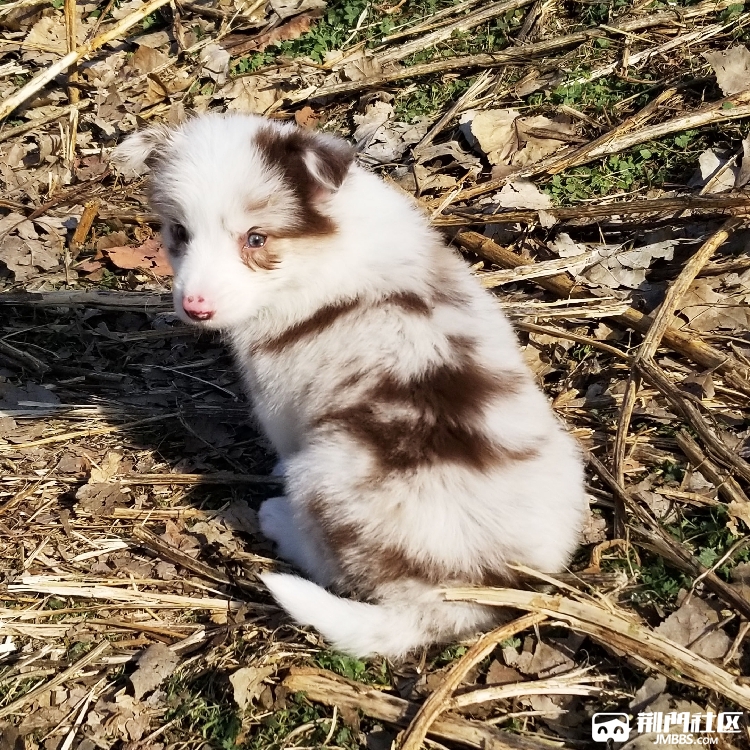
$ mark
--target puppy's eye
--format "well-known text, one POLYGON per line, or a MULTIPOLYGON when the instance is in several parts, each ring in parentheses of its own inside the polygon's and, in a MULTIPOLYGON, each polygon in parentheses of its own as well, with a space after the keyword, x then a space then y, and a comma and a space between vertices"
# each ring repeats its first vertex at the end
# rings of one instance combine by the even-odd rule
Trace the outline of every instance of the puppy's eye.
POLYGON ((253 231, 249 231, 247 235, 245 241, 245 246, 249 248, 260 248, 264 246, 267 240, 267 236, 261 233, 253 231))
POLYGON ((183 245, 187 243, 188 239, 188 233, 185 227, 182 224, 176 223, 171 226, 171 235, 174 245, 183 245))

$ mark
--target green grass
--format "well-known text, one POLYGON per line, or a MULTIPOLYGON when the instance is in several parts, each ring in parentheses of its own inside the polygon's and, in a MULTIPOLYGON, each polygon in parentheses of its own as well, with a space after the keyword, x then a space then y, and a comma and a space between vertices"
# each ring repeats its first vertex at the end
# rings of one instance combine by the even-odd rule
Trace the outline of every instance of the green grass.
POLYGON ((334 651, 325 650, 316 654, 313 660, 315 665, 333 672, 348 679, 370 684, 386 687, 390 687, 391 683, 387 662, 383 660, 374 660, 369 663, 334 651))
POLYGON ((449 80, 422 80, 419 84, 396 93, 394 104, 394 115, 397 120, 411 123, 422 117, 429 117, 447 107, 466 90, 475 79, 471 78, 457 78, 449 80))
MULTIPOLYGON (((678 521, 664 525, 667 531, 706 567, 712 567, 740 539, 727 529, 728 513, 722 506, 682 516, 678 521)), ((649 554, 642 558, 640 566, 635 568, 639 585, 629 598, 636 605, 656 604, 670 608, 675 606, 678 593, 682 589, 691 589, 692 578, 674 569, 661 557, 649 554)), ((716 574, 729 581, 732 569, 738 564, 750 560, 750 549, 744 548, 735 553, 732 557, 717 568, 716 574)), ((623 561, 613 562, 613 567, 620 567, 623 561)))
POLYGON ((612 155, 594 163, 566 170, 544 182, 539 180, 540 188, 551 196, 557 205, 568 205, 593 198, 663 187, 670 183, 685 184, 696 169, 699 155, 708 145, 707 134, 696 131, 687 131, 674 136, 669 136, 657 142, 651 142, 627 151, 612 155))
POLYGON ((243 724, 233 697, 233 691, 227 675, 214 670, 206 670, 197 676, 181 669, 162 686, 168 697, 166 702, 168 707, 164 717, 164 723, 177 720, 170 730, 170 735, 177 739, 186 736, 198 736, 205 740, 212 747, 233 750, 237 747, 235 741, 243 724))
MULTIPOLYGON (((226 674, 208 668, 196 678, 179 673, 169 680, 165 687, 168 707, 162 722, 177 721, 168 729, 167 737, 174 742, 186 737, 201 738, 208 746, 217 750, 276 750, 285 746, 287 737, 295 730, 304 727, 303 732, 295 737, 307 747, 321 746, 330 733, 332 717, 328 709, 310 702, 304 694, 299 693, 286 696, 284 707, 268 712, 264 710, 249 708, 244 718, 234 702, 232 689, 226 674)), ((350 750, 360 747, 357 733, 338 720, 329 743, 350 750)))
POLYGON ((330 3, 323 16, 310 31, 293 40, 283 41, 269 47, 265 50, 239 59, 233 65, 233 73, 247 73, 275 63, 278 58, 307 57, 318 63, 322 63, 327 52, 340 50, 346 41, 348 48, 364 40, 370 48, 398 28, 410 25, 443 8, 458 4, 459 0, 413 0, 405 5, 398 15, 388 15, 367 0, 346 0, 330 3), (366 8, 368 13, 356 34, 354 29, 366 8))
MULTIPOLYGON (((304 725, 311 725, 306 728, 302 737, 297 737, 298 743, 308 747, 321 747, 328 737, 331 727, 332 717, 327 716, 327 710, 311 702, 302 694, 298 693, 288 697, 286 708, 277 711, 261 720, 260 725, 254 728, 241 746, 245 750, 278 750, 286 745, 285 739, 293 730, 304 725)), ((335 726, 329 744, 348 750, 354 750, 360 747, 359 738, 353 730, 339 721, 335 726)), ((228 750, 232 746, 226 746, 228 750)))

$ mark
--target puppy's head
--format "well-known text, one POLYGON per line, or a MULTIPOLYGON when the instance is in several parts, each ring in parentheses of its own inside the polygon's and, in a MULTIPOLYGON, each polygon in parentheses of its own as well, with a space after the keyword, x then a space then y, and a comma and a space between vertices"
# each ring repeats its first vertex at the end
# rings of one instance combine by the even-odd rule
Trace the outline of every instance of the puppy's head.
POLYGON ((177 129, 154 127, 129 136, 116 150, 112 158, 123 173, 150 171, 150 202, 162 221, 162 234, 174 271, 174 307, 184 320, 213 328, 232 328, 259 314, 294 275, 294 266, 305 260, 313 247, 336 233, 336 224, 328 211, 330 199, 343 183, 353 160, 353 152, 344 141, 251 115, 209 115, 191 120, 177 129))

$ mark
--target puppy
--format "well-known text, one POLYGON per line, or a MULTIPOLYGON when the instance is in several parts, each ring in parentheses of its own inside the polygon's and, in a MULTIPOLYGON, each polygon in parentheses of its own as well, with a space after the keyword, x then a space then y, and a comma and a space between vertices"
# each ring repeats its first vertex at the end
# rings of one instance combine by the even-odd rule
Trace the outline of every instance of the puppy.
POLYGON ((497 615, 488 607, 443 601, 440 590, 450 585, 503 585, 513 580, 508 563, 520 563, 551 574, 562 570, 576 548, 586 509, 581 458, 572 438, 562 429, 524 363, 512 329, 492 295, 484 290, 409 199, 354 163, 352 149, 342 140, 253 116, 213 114, 196 118, 173 130, 156 127, 131 135, 115 152, 122 170, 150 171, 151 203, 163 221, 162 233, 174 271, 174 304, 182 320, 226 334, 254 406, 254 413, 278 454, 286 481, 286 496, 267 500, 258 512, 263 533, 278 545, 278 552, 310 578, 268 573, 262 576, 272 595, 297 622, 315 627, 335 648, 362 657, 376 653, 395 658, 426 644, 449 640, 491 626, 497 615))

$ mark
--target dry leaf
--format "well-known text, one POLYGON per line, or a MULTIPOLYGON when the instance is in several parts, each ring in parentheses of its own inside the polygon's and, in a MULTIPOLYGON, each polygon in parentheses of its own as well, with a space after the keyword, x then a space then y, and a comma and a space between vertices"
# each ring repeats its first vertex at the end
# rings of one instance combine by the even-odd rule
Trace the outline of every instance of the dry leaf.
POLYGON ((241 546, 238 540, 231 531, 215 519, 207 521, 200 521, 193 525, 190 530, 192 534, 203 536, 208 544, 218 544, 226 553, 233 553, 239 550, 241 546))
POLYGON ((723 169, 729 160, 728 154, 718 149, 706 149, 699 157, 699 169, 688 184, 692 187, 703 187, 711 183, 707 192, 710 194, 723 192, 733 189, 740 170, 736 164, 723 169), (719 176, 714 179, 715 174, 719 176))
POLYGON ((206 46, 201 52, 200 59, 203 64, 203 73, 220 85, 224 83, 227 79, 229 72, 230 53, 217 43, 213 43, 206 46))
MULTIPOLYGON (((288 41, 296 39, 309 31, 320 16, 316 13, 304 13, 299 15, 267 33, 259 35, 255 41, 256 43, 253 49, 262 52, 269 46, 282 41, 288 41)), ((237 54, 234 50, 232 54, 237 54)))
POLYGON ((317 125, 320 118, 310 106, 306 106, 295 112, 294 116, 296 124, 305 128, 314 129, 317 125))
POLYGON ((519 111, 512 109, 500 109, 476 112, 470 111, 461 116, 461 129, 471 144, 486 154, 488 161, 497 167, 493 171, 493 176, 499 177, 536 162, 556 152, 565 145, 565 140, 532 135, 530 131, 543 130, 560 134, 562 138, 575 135, 575 126, 563 118, 552 120, 543 116, 521 117, 519 111))
MULTIPOLYGON (((695 280, 681 300, 681 308, 678 312, 680 316, 686 319, 690 329, 701 332, 719 329, 740 330, 744 331, 750 328, 750 305, 745 295, 720 294, 716 291, 723 281, 719 278, 704 278, 695 280)), ((675 324, 679 325, 679 321, 675 320, 675 324)))
POLYGON ((597 544, 607 540, 607 521, 602 515, 596 515, 589 510, 588 517, 585 525, 582 531, 582 544, 597 544))
POLYGON ((150 73, 160 68, 165 67, 171 63, 172 59, 168 56, 149 46, 139 46, 130 61, 131 65, 138 74, 143 75, 150 73))
POLYGON ((89 484, 105 483, 114 477, 117 474, 123 455, 114 451, 109 451, 98 467, 93 467, 90 476, 89 484))
POLYGON ((4 238, 0 244, 0 261, 14 274, 16 281, 23 281, 37 274, 37 269, 50 270, 59 267, 60 263, 58 257, 45 247, 40 240, 32 239, 25 239, 19 236, 14 235, 4 238))
MULTIPOLYGON (((378 58, 373 55, 369 50, 359 50, 358 55, 348 55, 343 58, 345 61, 342 67, 333 64, 333 60, 329 63, 328 57, 325 62, 331 66, 335 70, 341 67, 342 73, 342 78, 345 80, 355 81, 378 75, 382 72, 382 66, 378 58)), ((338 57, 342 58, 341 53, 338 53, 338 57)), ((337 55, 333 52, 332 57, 337 55)))
POLYGON ((270 0, 269 3, 281 20, 293 16, 312 10, 321 11, 327 6, 325 0, 270 0))
POLYGON ((147 648, 138 659, 138 669, 129 677, 133 687, 136 700, 140 700, 145 694, 153 690, 172 674, 179 663, 179 657, 163 643, 155 643, 147 648))
POLYGON ((507 208, 528 209, 536 210, 548 208, 552 207, 552 202, 548 194, 543 193, 531 182, 527 180, 516 180, 506 184, 494 198, 500 206, 507 208))
POLYGON ((246 76, 233 81, 220 91, 220 96, 231 100, 227 105, 227 110, 262 114, 272 106, 278 98, 278 92, 275 86, 267 82, 260 76, 246 76))
POLYGON ((89 483, 79 488, 75 496, 81 509, 95 516, 110 515, 116 506, 126 504, 129 496, 122 492, 119 483, 89 483))
POLYGON ((352 137, 358 145, 358 152, 376 162, 385 163, 396 161, 402 156, 409 146, 418 143, 424 136, 429 128, 429 121, 425 118, 421 118, 413 123, 396 122, 391 119, 394 111, 393 105, 385 101, 377 100, 368 106, 363 115, 355 114, 353 119, 357 127, 352 137))
POLYGON ((742 142, 743 150, 743 155, 741 165, 735 181, 735 187, 738 188, 744 187, 750 180, 750 137, 746 137, 742 142))
POLYGON ((161 242, 156 238, 151 238, 138 247, 128 246, 106 248, 106 254, 116 267, 123 269, 139 269, 148 270, 158 276, 172 276, 172 270, 161 242))
POLYGON ((40 385, 29 382, 21 387, 0 380, 0 408, 9 408, 17 407, 22 404, 30 402, 38 404, 60 404, 60 398, 52 391, 40 385))
POLYGON ((736 532, 736 520, 741 520, 745 525, 746 529, 750 529, 750 502, 731 501, 727 506, 727 510, 731 518, 727 525, 732 524, 735 530, 734 533, 746 533, 744 532, 736 532))
POLYGON ((750 51, 744 46, 736 46, 724 51, 703 53, 703 57, 712 67, 716 75, 718 84, 726 97, 747 89, 750 78, 750 51))
POLYGON ((596 249, 601 260, 590 267, 583 275, 593 283, 612 288, 617 288, 621 286, 634 289, 638 288, 646 281, 646 273, 653 261, 658 258, 670 260, 674 257, 674 247, 678 244, 679 240, 667 240, 623 251, 620 246, 598 245, 596 249))
POLYGON ((266 666, 264 667, 243 667, 233 673, 229 678, 234 690, 234 700, 242 711, 255 700, 259 697, 264 688, 263 681, 275 672, 274 666, 266 666))
POLYGON ((629 704, 630 709, 635 712, 638 710, 645 710, 646 707, 653 703, 655 699, 662 695, 666 689, 667 683, 666 677, 662 675, 658 675, 646 679, 641 687, 635 693, 633 698, 629 704))
POLYGON ((493 660, 490 665, 486 677, 486 685, 497 685, 518 683, 523 681, 523 676, 516 670, 503 664, 497 660, 493 660))
POLYGON ((681 645, 689 648, 700 656, 709 659, 722 659, 728 651, 732 641, 723 629, 710 629, 720 621, 720 615, 704 600, 696 596, 686 596, 678 611, 674 612, 656 628, 655 632, 681 645))

